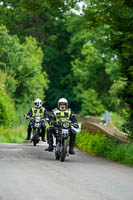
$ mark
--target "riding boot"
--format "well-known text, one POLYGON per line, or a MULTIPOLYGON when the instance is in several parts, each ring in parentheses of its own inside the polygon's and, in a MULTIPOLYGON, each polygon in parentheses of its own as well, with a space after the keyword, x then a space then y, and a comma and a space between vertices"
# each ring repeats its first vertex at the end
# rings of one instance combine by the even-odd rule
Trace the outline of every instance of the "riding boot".
POLYGON ((46 142, 45 137, 45 135, 42 131, 41 135, 42 141, 45 142, 46 142))
POLYGON ((44 142, 46 142, 45 137, 45 127, 42 127, 41 135, 43 143, 44 142))
POLYGON ((46 142, 45 138, 43 137, 42 136, 42 141, 45 142, 46 142))
POLYGON ((53 138, 52 134, 50 130, 50 128, 48 128, 47 131, 47 141, 49 145, 48 148, 45 149, 45 151, 51 151, 52 153, 53 149, 53 138))
POLYGON ((52 139, 50 138, 49 137, 48 144, 49 144, 48 148, 45 149, 45 151, 49 151, 52 152, 53 150, 53 137, 52 139))
POLYGON ((70 136, 70 140, 69 149, 69 154, 75 154, 74 148, 75 144, 76 137, 76 133, 72 133, 70 136))
POLYGON ((31 131, 32 129, 30 125, 29 124, 27 131, 27 135, 26 140, 30 140, 31 136, 31 131))

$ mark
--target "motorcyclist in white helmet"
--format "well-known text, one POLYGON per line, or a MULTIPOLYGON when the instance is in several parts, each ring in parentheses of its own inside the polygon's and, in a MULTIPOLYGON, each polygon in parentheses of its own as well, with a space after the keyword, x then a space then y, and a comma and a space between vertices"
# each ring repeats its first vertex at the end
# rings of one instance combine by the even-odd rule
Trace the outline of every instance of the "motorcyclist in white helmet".
MULTIPOLYGON (((55 126, 53 127, 49 127, 47 130, 47 140, 49 145, 48 148, 45 149, 45 151, 53 151, 53 138, 52 134, 54 134, 56 138, 56 122, 58 122, 60 120, 69 120, 73 122, 75 127, 78 128, 77 120, 76 119, 74 114, 70 108, 68 108, 68 103, 67 99, 63 98, 62 98, 58 100, 58 108, 54 109, 52 112, 50 119, 51 124, 55 126)), ((70 132, 70 136, 69 153, 71 154, 75 154, 74 149, 75 141, 76 137, 76 133, 72 128, 70 132)))
MULTIPOLYGON (((37 98, 36 100, 35 98, 34 104, 35 106, 31 108, 27 114, 27 119, 31 117, 38 116, 46 119, 47 121, 48 119, 48 114, 46 108, 42 106, 42 102, 41 99, 37 98)), ((32 126, 32 122, 31 120, 28 126, 27 133, 27 135, 26 140, 30 140, 31 136, 32 126)), ((42 141, 45 141, 45 126, 42 122, 41 129, 41 134, 40 136, 42 137, 42 141)))

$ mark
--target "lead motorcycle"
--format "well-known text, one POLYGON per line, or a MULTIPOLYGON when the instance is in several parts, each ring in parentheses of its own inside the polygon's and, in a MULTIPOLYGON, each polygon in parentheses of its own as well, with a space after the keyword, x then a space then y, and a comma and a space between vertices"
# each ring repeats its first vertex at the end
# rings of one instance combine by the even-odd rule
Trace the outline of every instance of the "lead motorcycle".
POLYGON ((25 114, 24 116, 25 116, 27 120, 30 120, 32 125, 31 126, 32 130, 33 129, 32 133, 33 135, 31 141, 32 143, 33 141, 33 145, 36 146, 37 142, 38 144, 40 140, 40 131, 41 125, 42 123, 46 123, 47 121, 40 117, 35 117, 37 116, 31 117, 30 117, 25 114))
POLYGON ((56 123, 57 130, 56 128, 56 140, 55 153, 55 157, 56 159, 61 161, 64 162, 67 155, 69 155, 68 152, 68 138, 70 135, 70 130, 72 127, 73 126, 74 126, 71 121, 65 120, 61 120, 63 121, 59 121, 57 125, 56 123))

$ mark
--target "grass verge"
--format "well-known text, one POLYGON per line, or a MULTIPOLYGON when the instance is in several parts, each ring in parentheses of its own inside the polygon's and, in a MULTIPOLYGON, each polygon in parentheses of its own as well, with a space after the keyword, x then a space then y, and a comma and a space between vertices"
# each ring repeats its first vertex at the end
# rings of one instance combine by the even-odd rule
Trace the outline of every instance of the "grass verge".
POLYGON ((26 135, 26 127, 23 125, 20 126, 15 128, 10 129, 12 128, 7 128, 3 126, 0 126, 0 142, 3 143, 20 143, 24 142, 26 135))
MULTIPOLYGON (((15 128, 10 128, 2 126, 0 126, 0 142, 3 143, 23 143, 25 140, 27 134, 27 130, 28 124, 30 122, 25 122, 27 123, 23 123, 23 125, 18 126, 15 128)), ((47 123, 46 126, 45 136, 46 138, 47 129, 49 126, 47 123)), ((32 133, 31 134, 32 136, 32 133)))

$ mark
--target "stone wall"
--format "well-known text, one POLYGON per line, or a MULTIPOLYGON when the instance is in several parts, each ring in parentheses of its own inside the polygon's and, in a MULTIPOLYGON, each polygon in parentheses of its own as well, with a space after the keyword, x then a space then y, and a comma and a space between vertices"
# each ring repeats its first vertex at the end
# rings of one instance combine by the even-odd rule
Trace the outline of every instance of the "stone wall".
POLYGON ((106 134, 108 136, 106 137, 113 138, 117 139, 119 143, 126 143, 130 142, 129 139, 128 139, 126 134, 117 130, 116 128, 113 128, 109 126, 97 123, 89 122, 83 122, 81 128, 82 131, 87 131, 89 133, 94 134, 98 133, 98 132, 102 134, 106 134))

